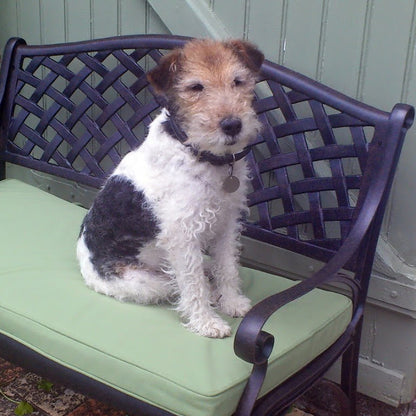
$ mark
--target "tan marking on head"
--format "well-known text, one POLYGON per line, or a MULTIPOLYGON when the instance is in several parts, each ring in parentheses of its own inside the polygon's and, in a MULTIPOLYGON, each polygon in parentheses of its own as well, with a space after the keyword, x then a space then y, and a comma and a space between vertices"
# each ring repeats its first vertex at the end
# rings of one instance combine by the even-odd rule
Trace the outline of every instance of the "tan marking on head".
POLYGON ((237 152, 247 145, 249 141, 258 133, 260 126, 252 106, 253 95, 257 72, 263 60, 263 55, 253 46, 243 41, 232 41, 222 42, 204 39, 188 42, 182 49, 172 53, 163 59, 157 68, 150 73, 149 82, 168 98, 171 108, 189 138, 189 142, 203 150, 207 150, 219 154, 237 152), (221 121, 228 117, 241 119, 242 125, 241 133, 235 136, 235 144, 229 146, 230 140, 220 126, 221 121), (176 71, 171 70, 173 64, 176 71))

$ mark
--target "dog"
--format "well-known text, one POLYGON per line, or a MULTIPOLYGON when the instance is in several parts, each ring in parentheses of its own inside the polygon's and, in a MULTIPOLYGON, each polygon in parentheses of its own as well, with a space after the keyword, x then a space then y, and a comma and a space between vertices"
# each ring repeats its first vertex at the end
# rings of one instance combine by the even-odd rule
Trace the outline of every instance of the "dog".
POLYGON ((250 300, 242 294, 239 267, 241 216, 248 211, 246 197, 250 175, 244 157, 248 152, 248 145, 260 133, 261 125, 252 106, 257 75, 264 59, 263 55, 253 44, 240 40, 219 41, 201 39, 190 41, 161 58, 158 64, 147 73, 147 79, 164 108, 151 124, 146 138, 140 146, 125 156, 97 195, 82 224, 77 246, 77 254, 81 271, 87 285, 96 291, 120 300, 143 304, 172 303, 182 318, 183 324, 190 330, 205 337, 222 338, 231 335, 231 327, 217 312, 234 317, 243 317, 250 308, 250 300))

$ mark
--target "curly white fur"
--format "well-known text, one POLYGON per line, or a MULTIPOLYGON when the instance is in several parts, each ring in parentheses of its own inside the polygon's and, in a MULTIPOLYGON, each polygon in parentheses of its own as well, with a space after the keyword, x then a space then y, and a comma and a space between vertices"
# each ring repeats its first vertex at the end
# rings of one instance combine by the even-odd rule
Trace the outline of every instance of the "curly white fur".
POLYGON ((155 239, 141 250, 139 260, 143 267, 128 269, 122 279, 103 280, 90 261, 91 256, 82 235, 78 242, 77 253, 82 273, 88 286, 97 291, 124 301, 133 301, 144 304, 172 300, 179 292, 176 307, 186 321, 186 326, 191 330, 205 336, 218 337, 228 336, 231 330, 228 324, 217 315, 212 304, 216 303, 219 310, 231 316, 243 316, 250 307, 250 301, 241 294, 238 267, 240 225, 239 218, 246 209, 247 170, 246 163, 243 159, 235 163, 233 174, 240 179, 240 188, 234 193, 218 192, 224 179, 228 174, 229 166, 216 166, 198 161, 183 144, 169 136, 161 125, 168 118, 165 110, 152 123, 148 136, 141 147, 126 155, 113 174, 128 178, 138 190, 143 191, 160 223, 160 232, 155 239), (209 252, 212 257, 210 272, 211 282, 204 270, 204 252, 209 252))
MULTIPOLYGON (((217 311, 236 317, 245 315, 250 307, 250 301, 242 294, 238 270, 239 240, 241 229, 240 218, 247 209, 246 201, 248 170, 244 159, 234 162, 233 175, 239 179, 240 187, 230 194, 223 189, 224 180, 230 175, 228 164, 217 166, 207 161, 199 161, 194 151, 207 151, 216 156, 241 152, 260 130, 260 124, 252 107, 253 91, 256 75, 265 56, 253 46, 243 41, 218 42, 211 40, 195 40, 165 56, 147 75, 156 92, 165 98, 174 118, 180 121, 180 125, 186 136, 185 143, 171 135, 166 123, 169 115, 164 109, 151 125, 148 136, 140 147, 125 156, 112 175, 105 202, 103 198, 84 224, 77 249, 81 270, 87 284, 97 291, 122 300, 143 303, 174 302, 187 327, 198 334, 211 337, 223 337, 231 334, 230 326, 218 315, 217 311), (120 252, 103 255, 97 261, 97 254, 114 243, 114 239, 100 239, 102 229, 100 218, 113 218, 107 200, 117 205, 112 196, 119 185, 124 187, 124 198, 128 199, 131 193, 139 195, 141 213, 152 213, 157 222, 157 227, 153 224, 152 217, 139 216, 130 225, 140 224, 139 236, 134 241, 140 248, 131 263, 120 260, 120 252), (113 262, 104 264, 100 261, 104 258, 113 262), (147 229, 142 238, 142 225, 147 229), (209 254, 211 260, 207 262, 205 254, 209 254), (148 234, 156 228, 158 232, 148 234)), ((129 238, 127 231, 117 238, 129 238)), ((108 230, 114 229, 106 223, 108 230)))

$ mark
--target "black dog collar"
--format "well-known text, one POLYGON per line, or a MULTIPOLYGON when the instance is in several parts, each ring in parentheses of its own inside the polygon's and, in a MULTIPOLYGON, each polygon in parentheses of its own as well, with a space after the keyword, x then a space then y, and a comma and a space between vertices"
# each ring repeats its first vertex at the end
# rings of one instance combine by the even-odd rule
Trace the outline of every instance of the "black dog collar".
POLYGON ((245 157, 250 151, 250 147, 246 147, 243 151, 233 154, 227 154, 220 156, 214 154, 208 151, 199 151, 192 146, 184 143, 188 138, 185 132, 180 128, 171 115, 168 115, 168 119, 164 124, 167 131, 172 137, 176 139, 190 149, 192 153, 196 156, 199 161, 204 162, 208 162, 216 166, 229 165, 245 157))

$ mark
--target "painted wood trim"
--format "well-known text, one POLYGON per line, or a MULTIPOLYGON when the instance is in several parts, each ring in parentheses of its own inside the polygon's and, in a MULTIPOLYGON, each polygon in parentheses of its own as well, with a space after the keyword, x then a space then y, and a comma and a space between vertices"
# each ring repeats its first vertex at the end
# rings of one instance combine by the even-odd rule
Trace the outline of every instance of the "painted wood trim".
MULTIPOLYGON (((365 357, 359 357, 359 366, 358 391, 371 391, 371 397, 388 404, 391 406, 396 407, 403 403, 407 403, 414 398, 405 391, 411 389, 406 389, 406 382, 411 383, 406 380, 404 373, 394 369, 385 368, 380 364, 375 363, 365 357), (377 383, 373 382, 377 379, 377 383)), ((325 378, 339 383, 341 367, 341 362, 337 361, 326 374, 325 378)))
POLYGON ((179 35, 181 34, 196 37, 210 37, 216 39, 221 39, 230 38, 231 34, 220 20, 214 13, 208 3, 203 2, 196 0, 172 0, 168 2, 165 0, 148 0, 148 2, 172 33, 179 35))

